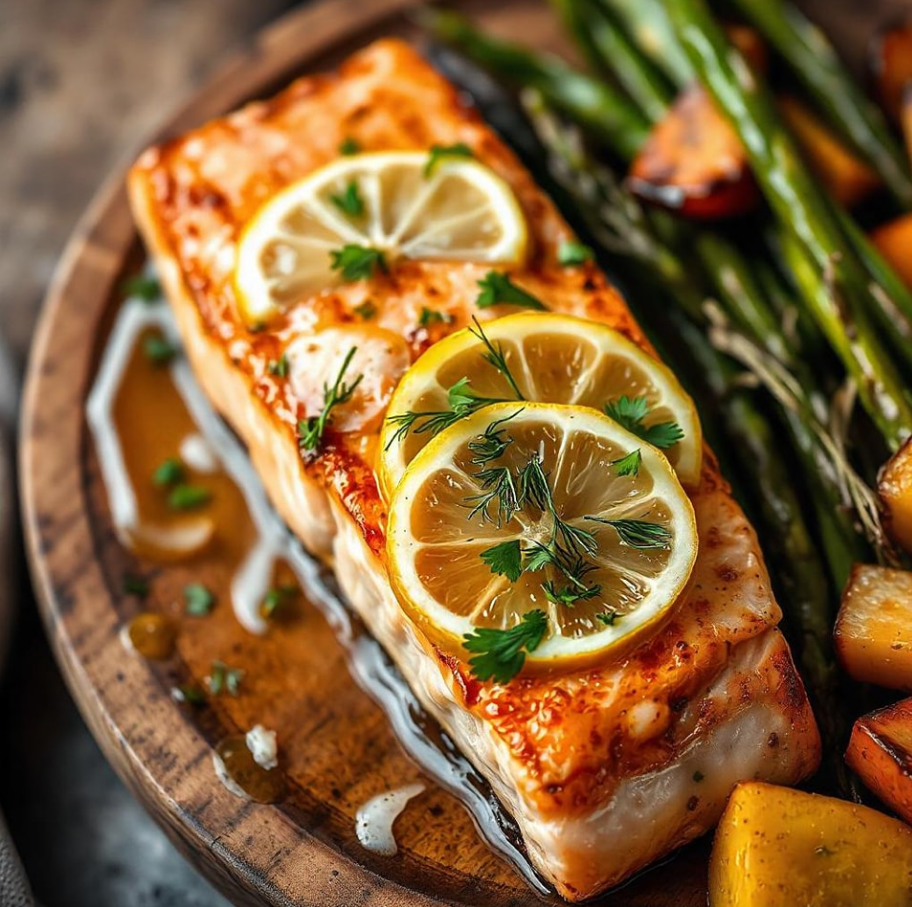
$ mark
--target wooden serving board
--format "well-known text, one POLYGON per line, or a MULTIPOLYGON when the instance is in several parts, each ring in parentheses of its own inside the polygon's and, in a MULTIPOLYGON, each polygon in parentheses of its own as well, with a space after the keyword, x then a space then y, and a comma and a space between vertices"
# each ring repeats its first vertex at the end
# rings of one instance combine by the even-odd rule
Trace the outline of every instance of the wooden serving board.
MULTIPOLYGON (((86 398, 118 301, 122 276, 136 267, 142 256, 120 172, 100 193, 77 228, 49 292, 32 355, 25 399, 21 458, 24 508, 30 558, 44 618, 59 662, 84 717, 113 766, 192 863, 239 904, 419 907, 434 904, 516 907, 540 902, 518 873, 481 841, 465 808, 453 797, 424 778, 428 789, 411 803, 396 826, 399 854, 392 858, 373 855, 360 846, 354 833, 357 807, 376 794, 423 778, 402 751, 380 707, 349 677, 344 651, 320 611, 307 607, 260 639, 245 633, 227 608, 219 608, 204 622, 182 627, 177 658, 160 665, 126 652, 117 635, 141 605, 122 591, 123 577, 138 572, 152 577, 154 606, 174 614, 184 583, 209 578, 197 566, 154 567, 136 561, 117 541, 84 415, 86 398), (278 730, 289 795, 275 806, 236 799, 215 779, 211 755, 218 740, 259 723, 278 730), (169 690, 180 683, 203 680, 213 658, 223 658, 247 670, 243 696, 214 698, 211 706, 196 712, 174 703, 169 690)), ((294 12, 261 34, 163 129, 158 138, 174 135, 253 98, 266 96, 299 74, 333 67, 350 52, 383 34, 418 38, 407 12, 413 0, 325 0, 294 12)), ((706 903, 706 841, 690 847, 599 903, 632 907, 695 907, 706 903)), ((548 6, 534 0, 467 0, 460 6, 492 31, 560 51, 558 30, 548 6)))

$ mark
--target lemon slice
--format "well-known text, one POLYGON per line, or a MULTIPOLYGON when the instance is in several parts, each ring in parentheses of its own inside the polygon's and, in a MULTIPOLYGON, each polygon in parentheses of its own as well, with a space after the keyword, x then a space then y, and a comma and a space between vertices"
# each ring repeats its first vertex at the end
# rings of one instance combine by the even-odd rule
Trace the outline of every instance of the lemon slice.
POLYGON ((434 644, 466 661, 465 637, 480 631, 506 631, 534 617, 542 624, 544 634, 533 651, 524 651, 525 668, 563 670, 586 666, 625 649, 666 615, 690 577, 698 547, 693 507, 664 455, 595 410, 585 407, 530 403, 494 404, 455 423, 427 444, 409 466, 391 501, 387 545, 391 582, 401 606, 434 644), (546 484, 546 501, 534 488, 535 459, 546 484), (513 484, 515 506, 503 507, 505 496, 490 493, 513 484), (639 449, 637 471, 629 471, 630 457, 639 449))
POLYGON ((515 264, 525 259, 527 240, 525 219, 511 187, 489 168, 470 158, 437 157, 430 172, 428 152, 382 152, 345 156, 282 190, 259 209, 242 233, 238 249, 234 282, 242 314, 249 323, 262 321, 293 302, 339 283, 340 274, 333 270, 331 253, 349 244, 382 252, 387 266, 399 258, 430 260, 455 260, 515 264))
POLYGON ((381 441, 377 472, 381 491, 388 501, 409 463, 434 434, 439 424, 428 417, 416 419, 407 431, 403 424, 404 414, 448 411, 448 389, 463 379, 468 379, 468 388, 477 396, 498 399, 518 399, 517 391, 491 360, 491 349, 483 341, 481 333, 495 350, 500 350, 520 393, 526 400, 590 406, 601 411, 607 406, 618 419, 627 416, 626 426, 661 445, 684 486, 695 487, 699 482, 702 460, 702 432, 694 404, 670 370, 617 331, 598 323, 555 313, 520 313, 451 334, 427 350, 404 376, 390 402, 381 441), (677 425, 684 437, 668 446, 676 434, 670 426, 677 425))

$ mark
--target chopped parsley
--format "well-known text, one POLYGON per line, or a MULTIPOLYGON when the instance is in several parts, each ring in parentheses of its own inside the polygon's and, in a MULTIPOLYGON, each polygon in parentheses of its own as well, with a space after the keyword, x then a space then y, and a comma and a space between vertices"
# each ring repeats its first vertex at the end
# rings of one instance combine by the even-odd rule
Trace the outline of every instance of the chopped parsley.
POLYGON ((473 158, 474 154, 471 148, 464 143, 457 143, 449 146, 434 145, 430 149, 427 162, 424 169, 424 177, 430 177, 441 161, 447 158, 473 158))
POLYGON ((609 608, 609 610, 596 614, 596 619, 607 626, 613 626, 623 616, 618 612, 609 608))
POLYGON ((670 448, 684 438, 684 432, 676 422, 669 421, 646 426, 643 421, 650 412, 650 408, 645 396, 629 397, 625 395, 615 401, 605 404, 604 410, 607 415, 627 430, 641 438, 645 442, 663 450, 670 448))
POLYGON ((153 303, 161 300, 162 290, 159 281, 154 277, 142 275, 137 275, 122 281, 121 290, 125 296, 137 298, 146 303, 153 303))
POLYGON ((481 310, 499 304, 509 304, 542 311, 547 311, 546 306, 535 297, 514 284, 506 274, 496 271, 489 271, 478 283, 481 291, 476 300, 476 304, 481 310))
POLYGON ((455 318, 451 314, 431 309, 427 307, 423 307, 419 317, 419 325, 422 327, 428 327, 435 324, 451 324, 455 318))
POLYGON ((378 271, 387 273, 388 269, 384 253, 374 248, 352 244, 346 244, 341 249, 331 251, 331 268, 340 272, 343 280, 349 282, 370 278, 378 271))
POLYGON ((504 542, 482 551, 480 556, 483 562, 489 565, 490 569, 493 574, 506 576, 512 582, 516 582, 522 574, 523 570, 521 545, 518 539, 504 542))
POLYGON ((200 583, 192 583, 185 586, 183 590, 185 613, 194 616, 204 616, 210 613, 215 604, 215 596, 207 587, 200 583))
POLYGON ((350 137, 346 137, 340 144, 338 150, 341 155, 349 156, 359 153, 361 149, 361 147, 357 141, 350 137))
POLYGON ((185 476, 185 469, 180 459, 172 457, 165 460, 158 466, 153 474, 152 480, 154 485, 158 487, 166 487, 176 485, 184 480, 185 476))
POLYGON ((354 180, 350 180, 346 186, 344 193, 330 194, 330 201, 341 211, 349 217, 360 217, 364 212, 365 206, 364 201, 360 194, 358 183, 354 180))
POLYGON ((637 448, 626 455, 611 462, 611 464, 614 468, 617 476, 637 476, 638 474, 642 459, 641 449, 637 448))
POLYGON ((145 578, 133 575, 126 575, 123 580, 123 589, 126 594, 135 595, 141 598, 145 598, 149 592, 149 583, 145 578))
POLYGON ((281 357, 277 360, 270 360, 267 365, 267 369, 270 374, 277 377, 287 378, 289 370, 289 361, 286 353, 283 353, 281 357))
POLYGON ((561 242, 557 255, 559 264, 563 266, 577 266, 593 259, 593 252, 591 248, 575 240, 561 242))
POLYGON ((143 350, 145 355, 150 362, 156 365, 163 365, 168 363, 173 360, 177 353, 177 347, 163 336, 159 334, 152 334, 143 339, 143 350))
POLYGON ((547 616, 540 609, 524 613, 519 623, 509 629, 479 628, 472 633, 463 635, 463 646, 474 656, 468 660, 473 675, 481 680, 492 679, 499 683, 507 683, 520 672, 525 662, 526 654, 534 651, 544 639, 548 626, 547 616))
POLYGON ((183 511, 196 509, 206 504, 211 500, 212 494, 209 489, 184 483, 176 485, 170 492, 168 496, 168 505, 172 510, 183 511))
POLYGON ((366 300, 353 309, 354 313, 364 320, 372 320, 376 315, 378 310, 376 305, 370 300, 366 300))
POLYGON ((171 693, 173 699, 177 702, 187 704, 195 707, 199 707, 206 704, 206 696, 202 689, 193 684, 183 684, 172 688, 171 693))
POLYGON ((363 378, 363 374, 359 374, 351 384, 345 384, 344 378, 358 347, 352 347, 346 355, 335 379, 331 386, 324 384, 324 403, 323 408, 317 416, 312 416, 298 422, 299 440, 299 445, 302 449, 310 451, 316 449, 320 444, 334 408, 349 401, 363 378))
POLYGON ((238 694, 240 683, 246 673, 242 670, 230 667, 223 662, 217 660, 212 662, 211 673, 207 680, 209 691, 214 695, 219 695, 224 691, 235 698, 238 694))
POLYGON ((297 591, 297 587, 289 584, 269 589, 264 598, 262 603, 261 610, 264 617, 272 617, 279 608, 293 597, 297 591))

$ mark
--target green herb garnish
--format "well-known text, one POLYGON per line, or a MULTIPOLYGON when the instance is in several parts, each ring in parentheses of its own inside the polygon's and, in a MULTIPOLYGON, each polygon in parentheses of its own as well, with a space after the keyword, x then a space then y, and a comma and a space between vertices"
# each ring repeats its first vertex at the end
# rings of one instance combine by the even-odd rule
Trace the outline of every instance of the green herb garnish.
POLYGON ((324 403, 323 408, 319 414, 300 421, 298 425, 299 436, 299 445, 302 449, 310 451, 316 449, 320 444, 334 408, 349 401, 357 387, 363 379, 363 374, 359 374, 350 385, 344 382, 344 376, 358 348, 353 346, 346 355, 335 379, 331 386, 324 384, 324 403))
POLYGON ((195 685, 191 684, 183 684, 176 687, 172 688, 172 697, 175 701, 197 707, 202 706, 206 704, 206 696, 202 689, 195 685))
POLYGON ((522 574, 523 570, 521 545, 518 539, 504 542, 482 551, 480 556, 483 562, 489 565, 490 569, 493 574, 506 576, 510 582, 516 582, 522 574))
POLYGON ((330 201, 341 211, 349 217, 360 217, 364 212, 365 205, 360 193, 358 184, 355 180, 351 180, 347 184, 344 193, 330 194, 330 201))
POLYGON ((145 598, 149 592, 149 583, 145 578, 133 575, 126 575, 123 580, 123 589, 126 594, 136 595, 141 598, 145 598))
POLYGON ((168 363, 177 355, 177 347, 164 337, 158 334, 152 334, 143 339, 143 350, 145 355, 149 361, 156 365, 163 365, 168 363))
POLYGON ((204 616, 210 613, 216 601, 215 596, 207 587, 200 583, 192 583, 184 586, 183 593, 186 613, 193 616, 204 616))
POLYGON ((668 549, 672 538, 671 533, 662 525, 648 521, 632 519, 622 519, 612 520, 588 515, 585 519, 613 527, 617 532, 622 542, 633 548, 642 549, 668 549))
POLYGON ((378 270, 386 274, 388 270, 384 253, 374 248, 352 244, 346 244, 341 249, 331 251, 331 268, 340 272, 343 280, 349 282, 371 278, 378 270))
POLYGON ((563 266, 577 266, 593 259, 593 252, 591 248, 575 240, 569 240, 561 243, 558 249, 557 257, 559 263, 563 266))
POLYGON ((452 323, 454 319, 451 314, 431 309, 427 307, 423 307, 419 319, 419 326, 426 327, 439 323, 446 324, 452 323))
POLYGON ((267 365, 268 372, 272 375, 283 378, 287 377, 289 370, 289 361, 286 353, 283 353, 281 357, 277 360, 270 360, 267 365))
POLYGON ((526 654, 534 651, 541 643, 547 631, 548 623, 545 613, 539 609, 524 614, 518 624, 507 630, 481 628, 463 636, 463 646, 475 656, 469 659, 469 664, 474 676, 482 680, 492 679, 499 683, 507 683, 520 672, 525 662, 526 654))
POLYGON ((621 458, 612 461, 611 465, 614 467, 616 475, 621 476, 637 476, 638 474, 642 459, 641 449, 637 448, 621 458))
POLYGON ((648 427, 642 423, 651 410, 645 396, 631 397, 624 395, 615 401, 605 404, 604 411, 609 417, 647 443, 664 450, 669 448, 684 438, 684 432, 676 422, 662 422, 648 427))
POLYGON ((207 678, 209 690, 213 695, 218 695, 225 691, 234 698, 238 695, 240 683, 246 672, 242 670, 230 667, 221 661, 212 661, 211 675, 207 678))
POLYGON ((270 588, 264 597, 261 609, 264 617, 272 617, 279 607, 293 597, 297 591, 297 587, 288 585, 270 588))
POLYGON ((153 474, 152 480, 154 485, 158 487, 166 487, 175 485, 183 481, 185 477, 185 469, 180 459, 176 458, 168 458, 159 465, 153 474))
POLYGON ((121 290, 124 295, 137 298, 146 303, 151 303, 159 301, 162 295, 162 290, 159 281, 154 277, 141 275, 137 275, 122 281, 121 290))
POLYGON ((359 153, 361 149, 361 147, 357 141, 350 137, 346 137, 340 144, 338 150, 341 155, 349 156, 359 153))
POLYGON ((170 491, 167 501, 169 507, 173 510, 183 511, 195 509, 206 504, 211 500, 212 494, 210 490, 204 487, 187 484, 178 484, 170 491))
POLYGON ((476 305, 481 309, 504 303, 547 312, 547 307, 535 297, 514 284, 506 274, 496 271, 489 271, 478 283, 481 291, 476 300, 476 305))
POLYGON ((466 158, 473 158, 474 154, 471 148, 463 142, 447 146, 435 145, 430 148, 428 159, 424 169, 424 175, 426 178, 431 176, 434 170, 441 161, 449 157, 466 158))
POLYGON ((622 616, 618 611, 608 609, 607 611, 596 614, 596 619, 607 626, 614 626, 615 624, 622 616))
POLYGON ((377 307, 371 300, 366 300, 353 309, 354 313, 364 320, 369 320, 375 317, 377 313, 377 307))

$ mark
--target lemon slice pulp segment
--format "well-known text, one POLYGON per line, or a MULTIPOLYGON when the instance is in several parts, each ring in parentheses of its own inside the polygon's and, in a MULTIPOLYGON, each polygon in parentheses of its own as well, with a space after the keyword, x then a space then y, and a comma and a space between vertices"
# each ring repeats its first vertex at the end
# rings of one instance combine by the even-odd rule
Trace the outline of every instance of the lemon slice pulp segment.
POLYGON ((693 507, 664 455, 595 410, 584 407, 529 403, 492 405, 457 422, 429 442, 411 462, 391 501, 387 548, 390 577, 400 605, 434 644, 466 661, 465 636, 483 628, 505 630, 516 626, 532 611, 544 612, 548 625, 540 644, 526 656, 525 669, 567 670, 589 665, 625 649, 665 616, 682 591, 692 571, 698 548, 693 507), (491 497, 490 469, 509 471, 516 494, 515 506, 502 510, 502 497, 491 497), (522 495, 524 469, 536 458, 546 481, 550 504, 534 494, 522 495), (505 555, 519 547, 522 574, 496 573, 492 548, 505 555), (639 469, 625 474, 617 462, 640 448, 639 469), (493 434, 502 447, 487 445, 493 434), (483 450, 501 455, 484 459, 483 450), (553 555, 542 557, 542 547, 553 555))
POLYGON ((516 264, 525 258, 527 239, 525 217, 509 185, 488 167, 473 159, 440 158, 428 173, 429 154, 422 152, 376 152, 343 157, 283 189, 264 204, 245 227, 238 245, 234 282, 241 313, 248 323, 263 321, 294 302, 339 283, 340 276, 333 270, 331 253, 349 244, 382 252, 388 265, 398 258, 516 264))
POLYGON ((519 313, 451 334, 431 347, 410 367, 391 399, 382 434, 377 472, 381 492, 388 501, 409 463, 434 434, 437 424, 426 417, 415 419, 408 430, 403 429, 403 414, 444 412, 449 408, 448 389, 465 378, 473 394, 490 399, 518 399, 517 392, 500 368, 491 363, 491 350, 480 336, 501 353, 521 395, 525 400, 589 406, 602 411, 607 405, 613 413, 644 414, 640 420, 628 418, 627 427, 636 426, 643 437, 660 443, 684 486, 695 487, 699 482, 702 460, 702 432, 694 404, 670 370, 623 335, 602 324, 555 313, 519 313), (679 434, 679 440, 664 446, 679 434))

